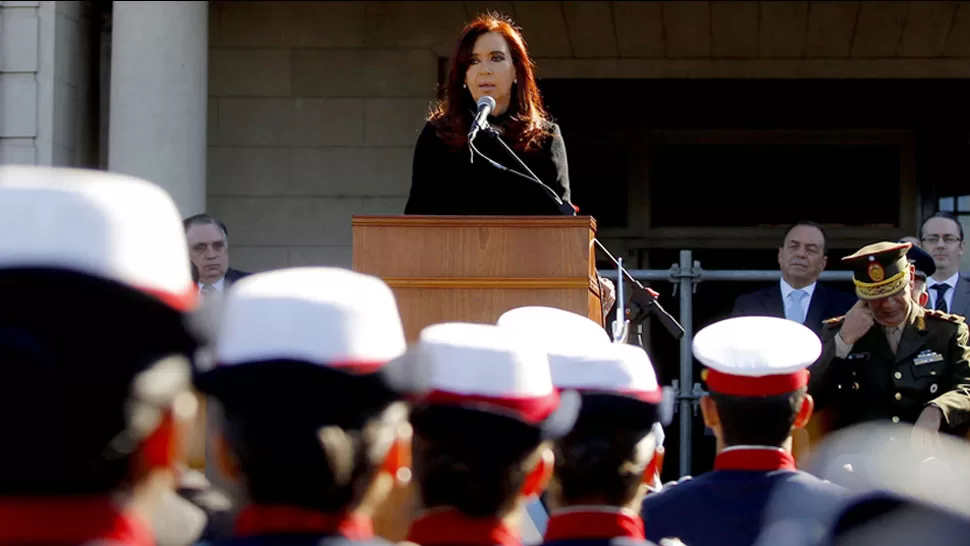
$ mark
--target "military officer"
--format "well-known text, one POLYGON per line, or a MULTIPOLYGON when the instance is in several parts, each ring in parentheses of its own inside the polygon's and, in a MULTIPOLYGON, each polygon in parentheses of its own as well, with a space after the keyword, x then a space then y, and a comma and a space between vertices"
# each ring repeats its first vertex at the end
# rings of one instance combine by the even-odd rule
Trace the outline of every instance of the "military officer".
POLYGON ((699 331, 693 341, 693 354, 706 368, 704 377, 710 393, 700 400, 705 424, 713 430, 718 448, 714 470, 645 497, 642 511, 647 539, 657 541, 664 537, 675 537, 692 546, 750 546, 765 525, 797 513, 801 519, 824 521, 844 494, 842 489, 796 469, 791 450, 793 430, 807 423, 812 413, 812 397, 806 393, 808 378, 807 368, 821 353, 821 342, 814 332, 802 324, 776 317, 737 317, 715 323, 699 331), (778 488, 797 491, 797 503, 770 504, 771 495, 778 488))
POLYGON ((0 350, 3 371, 0 416, 4 447, 0 452, 0 545, 42 544, 63 545, 103 542, 124 546, 154 546, 151 518, 174 481, 181 442, 196 413, 196 401, 190 391, 191 360, 201 341, 186 324, 197 300, 178 212, 170 197, 155 185, 128 176, 81 170, 2 166, 0 174, 0 350))
POLYGON ((383 369, 388 362, 404 353, 406 341, 392 292, 380 279, 341 269, 320 267, 287 269, 247 276, 228 290, 216 352, 217 366, 197 377, 198 390, 218 399, 224 409, 225 419, 220 447, 226 474, 244 483, 250 502, 240 513, 231 539, 215 542, 222 545, 302 544, 321 546, 351 542, 366 544, 388 544, 375 538, 371 517, 398 478, 410 475, 402 465, 409 441, 406 409, 398 394, 388 385, 383 369))
POLYGON ((591 348, 588 358, 559 359, 551 362, 554 383, 560 388, 578 390, 583 399, 580 417, 570 434, 555 443, 556 465, 549 491, 551 513, 544 539, 545 544, 575 543, 590 545, 605 545, 618 538, 628 539, 631 544, 647 544, 639 511, 649 483, 654 480, 658 459, 654 457, 657 441, 653 434, 654 424, 658 422, 662 396, 651 362, 642 348, 627 343, 591 348))
POLYGON ((836 429, 864 421, 888 419, 895 423, 901 422, 915 424, 913 440, 932 443, 938 431, 961 433, 970 422, 970 352, 967 327, 962 317, 923 308, 913 302, 914 268, 905 257, 911 243, 880 242, 865 247, 842 260, 852 268, 856 294, 860 299, 846 315, 828 320, 823 331, 823 353, 811 369, 810 393, 815 397, 818 409, 831 406, 836 429))

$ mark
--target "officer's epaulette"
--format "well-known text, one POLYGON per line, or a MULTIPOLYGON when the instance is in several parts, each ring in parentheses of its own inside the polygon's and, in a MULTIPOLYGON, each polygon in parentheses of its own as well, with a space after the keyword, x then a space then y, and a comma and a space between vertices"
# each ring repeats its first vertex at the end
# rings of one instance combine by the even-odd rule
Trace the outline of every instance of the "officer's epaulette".
POLYGON ((826 326, 832 326, 840 324, 844 320, 845 316, 841 316, 830 318, 822 321, 822 324, 826 326))
POLYGON ((946 313, 938 310, 930 309, 926 309, 924 312, 925 315, 955 323, 961 323, 965 322, 965 318, 960 315, 946 313))

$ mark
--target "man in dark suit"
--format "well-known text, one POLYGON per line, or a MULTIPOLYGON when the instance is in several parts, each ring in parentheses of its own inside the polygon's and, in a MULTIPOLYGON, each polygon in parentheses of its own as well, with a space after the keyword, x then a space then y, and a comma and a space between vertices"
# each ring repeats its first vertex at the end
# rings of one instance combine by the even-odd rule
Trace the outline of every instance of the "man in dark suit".
POLYGON ((742 295, 736 300, 731 316, 771 316, 788 319, 801 323, 820 335, 823 320, 845 314, 855 302, 855 298, 848 294, 819 284, 816 280, 827 265, 826 248, 827 242, 824 230, 821 225, 807 220, 795 224, 786 231, 783 243, 778 252, 778 262, 781 270, 782 278, 778 284, 755 292, 742 295))
POLYGON ((923 223, 920 231, 921 247, 932 255, 936 266, 936 271, 927 281, 928 292, 931 297, 927 307, 941 311, 966 317, 970 314, 970 279, 959 272, 960 263, 965 250, 964 231, 959 221, 950 213, 938 212, 923 223))
POLYGON ((224 223, 209 214, 199 214, 183 220, 192 266, 193 275, 203 296, 213 293, 222 293, 238 280, 250 274, 249 273, 233 269, 229 265, 229 255, 228 230, 224 223))
MULTIPOLYGON (((188 450, 190 463, 194 466, 205 465, 205 478, 209 483, 200 488, 204 495, 185 487, 179 488, 178 496, 168 499, 173 507, 180 505, 183 512, 202 511, 209 517, 201 539, 216 538, 225 531, 222 521, 234 518, 235 504, 239 497, 239 492, 234 485, 213 462, 217 438, 213 431, 217 431, 222 425, 222 409, 218 401, 200 397, 203 411, 199 412, 194 434, 188 450), (206 498, 224 494, 230 506, 215 511, 206 504, 206 498)), ((222 221, 208 214, 198 214, 182 220, 192 266, 192 275, 202 300, 202 306, 195 319, 196 324, 202 331, 214 336, 221 306, 221 297, 235 282, 250 274, 230 268, 228 230, 222 221)), ((173 536, 164 546, 174 546, 182 538, 173 536)), ((187 534, 184 529, 182 535, 192 536, 196 531, 187 534)))

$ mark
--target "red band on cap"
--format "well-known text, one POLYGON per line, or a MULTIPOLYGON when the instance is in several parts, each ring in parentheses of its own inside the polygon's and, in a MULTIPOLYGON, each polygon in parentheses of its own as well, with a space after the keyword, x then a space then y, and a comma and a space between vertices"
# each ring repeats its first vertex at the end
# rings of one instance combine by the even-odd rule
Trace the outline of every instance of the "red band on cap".
POLYGON ((656 390, 650 391, 631 390, 629 391, 620 391, 620 394, 636 398, 644 402, 652 404, 659 404, 663 399, 663 392, 660 388, 656 390))
POLYGON ((726 374, 713 369, 708 369, 706 380, 708 386, 711 390, 722 394, 738 396, 768 396, 785 394, 807 386, 809 375, 808 370, 804 369, 788 374, 756 377, 726 374))
POLYGON ((180 293, 157 289, 142 287, 135 287, 139 290, 162 301, 162 302, 180 312, 188 312, 194 310, 197 306, 199 302, 198 290, 195 285, 191 285, 180 293))
POLYGON ((519 398, 461 394, 438 390, 433 391, 423 396, 421 400, 426 403, 470 406, 481 404, 505 409, 515 413, 524 421, 533 424, 539 423, 546 419, 557 409, 559 402, 559 393, 554 389, 550 394, 541 397, 519 398))
POLYGON ((327 367, 333 368, 339 370, 356 374, 364 374, 364 375, 376 372, 382 369, 386 364, 386 362, 363 362, 356 361, 352 362, 347 362, 327 363, 327 367))

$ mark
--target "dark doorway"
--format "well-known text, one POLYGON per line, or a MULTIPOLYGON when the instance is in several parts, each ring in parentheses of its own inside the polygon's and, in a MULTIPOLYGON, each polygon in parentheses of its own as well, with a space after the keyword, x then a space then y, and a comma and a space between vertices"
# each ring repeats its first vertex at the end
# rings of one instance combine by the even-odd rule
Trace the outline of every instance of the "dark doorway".
POLYGON ((547 107, 561 127, 566 142, 574 200, 583 211, 599 218, 604 228, 627 227, 637 207, 626 207, 633 186, 649 187, 650 211, 662 206, 660 222, 670 224, 670 216, 695 226, 712 225, 705 219, 719 220, 732 205, 735 223, 750 218, 750 225, 780 223, 771 216, 781 210, 784 217, 813 218, 842 225, 898 225, 900 187, 885 181, 904 178, 915 180, 928 203, 936 197, 936 189, 960 186, 970 175, 970 104, 964 99, 970 91, 970 80, 551 80, 539 81, 547 107), (647 179, 664 167, 681 173, 678 186, 647 179), (801 189, 808 199, 784 200, 786 191, 801 189), (651 164, 637 176, 631 164, 639 160, 651 164), (690 200, 677 199, 677 193, 687 187, 693 194, 690 200), (763 202, 768 203, 752 216, 748 207, 763 202), (659 158, 662 164, 654 166, 646 154, 659 158), (824 197, 839 195, 837 205, 824 197), (756 157, 759 169, 750 169, 756 157))

